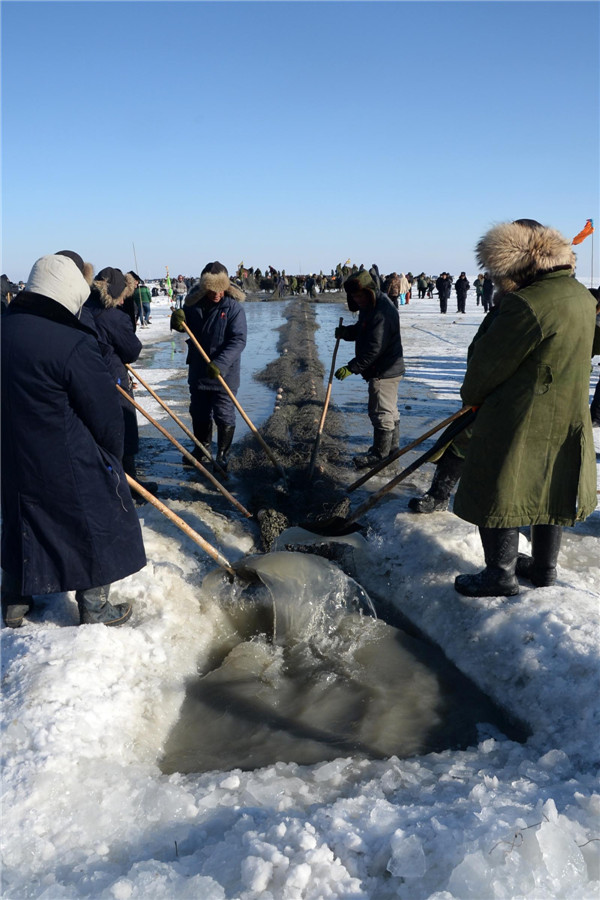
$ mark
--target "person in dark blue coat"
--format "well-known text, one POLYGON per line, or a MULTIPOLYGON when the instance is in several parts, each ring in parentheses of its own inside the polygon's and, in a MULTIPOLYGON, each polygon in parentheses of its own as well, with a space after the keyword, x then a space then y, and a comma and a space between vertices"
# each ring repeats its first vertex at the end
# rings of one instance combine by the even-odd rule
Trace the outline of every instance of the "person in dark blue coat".
POLYGON ((39 258, 32 268, 25 290, 13 301, 3 319, 1 367, 2 421, 2 533, 1 552, 2 580, 2 611, 5 624, 19 628, 32 605, 34 596, 75 590, 81 624, 100 623, 118 626, 131 616, 131 606, 126 603, 113 605, 108 598, 111 584, 141 569, 146 563, 140 525, 121 463, 123 448, 123 420, 113 378, 102 355, 94 329, 80 313, 89 295, 93 269, 71 250, 39 258))
MULTIPOLYGON (((131 273, 124 274, 119 268, 105 267, 96 275, 91 287, 91 293, 83 308, 92 316, 102 354, 115 382, 133 398, 132 382, 125 364, 136 362, 142 349, 142 344, 136 334, 130 317, 124 308, 124 302, 134 294, 136 282, 131 273)), ((125 472, 136 479, 135 456, 139 448, 139 439, 136 409, 126 398, 118 394, 124 422, 124 445, 122 462, 125 472)))
POLYGON ((389 456, 398 445, 399 437, 398 388, 405 370, 398 312, 387 295, 378 290, 370 274, 363 270, 349 276, 344 285, 348 300, 348 306, 351 311, 359 310, 358 322, 352 325, 338 326, 335 330, 336 338, 355 341, 355 357, 335 372, 335 376, 339 381, 352 374, 360 374, 368 383, 368 414, 374 430, 373 444, 366 453, 357 455, 353 460, 357 468, 371 467, 389 456))
MULTIPOLYGON (((181 322, 185 322, 210 359, 210 364, 206 362, 188 337, 188 382, 190 394, 190 414, 192 419, 194 435, 210 452, 214 422, 217 428, 217 464, 226 471, 227 458, 234 436, 236 420, 234 403, 218 380, 219 374, 235 396, 240 385, 241 355, 246 345, 247 335, 246 317, 241 301, 245 300, 245 293, 231 282, 226 267, 218 262, 213 262, 204 267, 199 281, 186 296, 183 309, 174 311, 171 317, 171 328, 184 332, 181 322)), ((196 446, 192 454, 202 463, 205 459, 196 446)))

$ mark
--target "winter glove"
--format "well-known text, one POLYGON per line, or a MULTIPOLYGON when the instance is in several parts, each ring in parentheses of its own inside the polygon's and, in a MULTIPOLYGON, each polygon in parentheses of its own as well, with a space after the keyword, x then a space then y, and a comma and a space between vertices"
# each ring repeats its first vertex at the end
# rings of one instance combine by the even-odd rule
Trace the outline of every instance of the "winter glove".
POLYGON ((183 326, 186 321, 185 313, 183 309, 177 308, 172 312, 170 320, 170 330, 175 330, 179 332, 185 332, 185 328, 183 326))
POLYGON ((221 374, 220 370, 214 362, 210 362, 207 366, 207 374, 209 378, 217 379, 221 374))
POLYGON ((347 326, 337 326, 335 329, 334 335, 336 339, 345 339, 346 337, 346 330, 347 326))
POLYGON ((351 370, 346 366, 342 366, 334 373, 336 378, 341 381, 343 380, 352 374, 351 370))

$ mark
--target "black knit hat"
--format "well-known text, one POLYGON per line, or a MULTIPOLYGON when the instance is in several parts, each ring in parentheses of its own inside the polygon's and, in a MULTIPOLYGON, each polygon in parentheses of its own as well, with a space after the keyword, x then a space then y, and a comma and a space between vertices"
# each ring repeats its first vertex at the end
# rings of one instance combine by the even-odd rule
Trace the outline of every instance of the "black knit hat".
POLYGON ((80 255, 73 251, 67 250, 62 250, 55 253, 54 255, 61 255, 69 258, 75 263, 82 274, 84 274, 84 262, 80 255))
POLYGON ((119 297, 125 290, 127 284, 125 276, 121 270, 110 267, 106 267, 96 274, 95 280, 106 282, 108 295, 114 299, 119 297))

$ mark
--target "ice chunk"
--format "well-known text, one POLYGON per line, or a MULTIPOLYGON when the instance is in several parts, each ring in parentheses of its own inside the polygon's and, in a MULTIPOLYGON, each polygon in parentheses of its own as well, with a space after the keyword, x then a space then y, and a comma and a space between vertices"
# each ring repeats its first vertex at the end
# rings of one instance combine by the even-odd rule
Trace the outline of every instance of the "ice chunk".
POLYGON ((587 867, 581 851, 572 838, 556 824, 544 821, 540 826, 536 834, 538 844, 546 867, 550 875, 564 887, 573 886, 580 881, 584 875, 587 881, 587 867))
POLYGON ((423 877, 427 869, 426 859, 421 840, 414 834, 407 836, 403 829, 398 829, 393 834, 390 842, 392 853, 387 865, 387 869, 392 875, 406 879, 423 877))
POLYGON ((273 865, 268 861, 256 856, 248 856, 242 861, 241 870, 241 875, 242 883, 250 890, 258 894, 265 892, 273 873, 273 865))

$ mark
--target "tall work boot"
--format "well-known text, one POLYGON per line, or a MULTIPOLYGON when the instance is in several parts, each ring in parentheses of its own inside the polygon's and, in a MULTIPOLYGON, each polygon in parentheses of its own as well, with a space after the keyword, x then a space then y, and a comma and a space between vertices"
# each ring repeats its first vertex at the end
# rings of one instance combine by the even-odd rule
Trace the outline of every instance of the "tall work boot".
POLYGON ((444 453, 438 462, 430 488, 422 497, 414 497, 409 500, 408 508, 414 512, 421 513, 431 513, 435 511, 447 509, 450 496, 462 473, 464 460, 448 449, 444 453))
POLYGON ((235 431, 235 425, 219 425, 217 428, 217 451, 216 462, 223 471, 227 472, 228 453, 232 443, 235 431))
MULTIPOLYGON (((156 495, 158 488, 158 482, 153 482, 141 481, 138 476, 135 459, 135 455, 131 454, 125 454, 122 459, 122 465, 125 473, 135 480, 151 494, 156 495)), ((141 505, 147 502, 145 498, 140 495, 135 489, 131 488, 132 497, 136 505, 141 505)))
MULTIPOLYGON (((194 424, 193 429, 194 435, 199 442, 205 447, 211 457, 211 447, 213 428, 212 420, 201 426, 194 424)), ((195 444, 191 455, 206 467, 209 460, 195 444)), ((184 466, 193 467, 193 464, 183 455, 182 460, 184 466)))
POLYGON ((103 624, 107 626, 118 626, 128 621, 132 613, 132 606, 128 603, 123 604, 111 605, 108 600, 110 585, 76 591, 75 595, 79 610, 80 618, 80 624, 103 624))
POLYGON ((553 525, 531 525, 531 537, 532 557, 521 554, 517 555, 516 574, 531 581, 535 587, 541 587, 553 585, 556 581, 556 565, 562 539, 562 527, 553 525))
POLYGON ((518 552, 518 541, 519 533, 517 528, 504 528, 500 529, 486 528, 479 528, 486 566, 482 572, 471 575, 458 575, 455 580, 455 589, 460 593, 466 596, 476 597, 497 596, 512 596, 519 593, 519 585, 515 575, 515 570, 518 552))
POLYGON ((393 429, 386 430, 379 428, 375 428, 373 443, 367 452, 354 457, 354 463, 357 469, 368 468, 373 467, 389 456, 392 447, 393 429))

